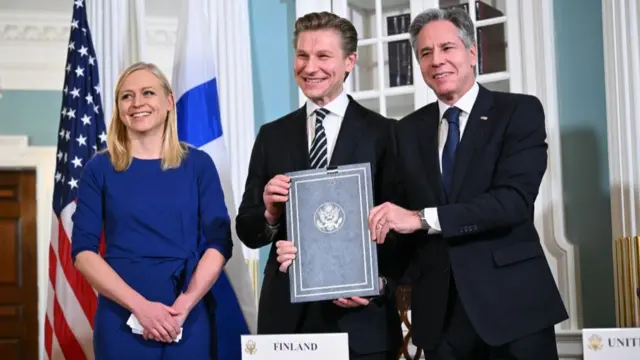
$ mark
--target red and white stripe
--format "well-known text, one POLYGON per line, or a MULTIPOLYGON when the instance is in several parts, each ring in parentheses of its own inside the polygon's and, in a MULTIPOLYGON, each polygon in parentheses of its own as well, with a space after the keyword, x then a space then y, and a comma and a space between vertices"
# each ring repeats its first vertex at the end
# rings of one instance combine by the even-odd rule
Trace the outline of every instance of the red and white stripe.
POLYGON ((53 212, 51 240, 49 251, 49 280, 48 285, 47 308, 45 322, 45 355, 47 360, 83 360, 93 359, 93 320, 97 304, 97 295, 95 291, 82 275, 73 265, 71 257, 71 237, 73 226, 71 218, 77 205, 73 202, 63 209, 59 220, 53 212))

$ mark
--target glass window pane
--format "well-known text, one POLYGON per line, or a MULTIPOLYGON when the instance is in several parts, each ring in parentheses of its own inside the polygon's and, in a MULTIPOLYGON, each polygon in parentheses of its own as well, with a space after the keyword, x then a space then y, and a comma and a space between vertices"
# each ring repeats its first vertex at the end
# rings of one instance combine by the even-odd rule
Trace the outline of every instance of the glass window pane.
POLYGON ((444 9, 445 8, 453 8, 460 7, 467 11, 468 11, 469 0, 440 0, 439 3, 439 7, 444 9))
POLYGON ((383 36, 388 36, 408 33, 411 20, 410 8, 410 4, 408 0, 388 0, 382 2, 383 11, 382 16, 383 27, 382 32, 383 36))
POLYGON ((476 35, 478 62, 477 70, 479 75, 484 74, 499 72, 507 70, 507 49, 505 25, 504 23, 497 24, 480 27, 476 30, 476 35))
MULTIPOLYGON (((415 111, 414 100, 414 94, 404 94, 400 95, 386 96, 386 116, 398 120, 414 111, 415 111)), ((377 98, 363 99, 358 100, 359 103, 365 107, 376 112, 381 113, 380 108, 380 100, 377 98)))
POLYGON ((510 91, 510 84, 509 80, 501 80, 503 81, 499 81, 487 83, 483 83, 482 85, 489 89, 493 91, 508 92, 510 91))
MULTIPOLYGON (((372 39, 378 37, 376 17, 375 0, 347 0, 348 13, 347 17, 354 25, 359 35, 359 39, 372 39)), ((383 36, 400 34, 408 32, 408 28, 411 20, 410 9, 410 0, 382 0, 382 16, 383 22, 381 32, 383 36)))
POLYGON ((380 112, 380 106, 379 98, 375 98, 367 99, 363 99, 357 100, 360 104, 368 109, 369 109, 378 113, 380 112))
POLYGON ((483 0, 481 1, 476 1, 476 20, 484 20, 504 16, 506 15, 506 0, 483 0))
POLYGON ((376 30, 373 22, 375 19, 375 1, 366 1, 348 0, 348 13, 346 17, 348 19, 352 22, 358 33, 358 39, 368 39, 376 36, 376 30))
POLYGON ((412 59, 413 55, 411 46, 409 40, 398 40, 387 43, 383 45, 385 60, 385 78, 384 80, 385 88, 391 88, 400 86, 411 85, 413 84, 413 64, 412 59))
MULTIPOLYGON (((480 1, 474 1, 475 4, 476 20, 484 20, 498 17, 505 16, 506 12, 506 0, 482 0, 480 1)), ((470 2, 469 0, 440 0, 440 8, 446 8, 461 7, 468 11, 468 7, 470 2)))
POLYGON ((347 79, 353 92, 357 92, 371 90, 378 90, 379 88, 378 84, 377 67, 376 44, 358 46, 358 55, 356 64, 352 72, 347 79))
POLYGON ((386 116, 394 119, 399 120, 405 116, 415 111, 414 98, 414 94, 408 94, 389 96, 386 97, 386 103, 387 111, 386 116))

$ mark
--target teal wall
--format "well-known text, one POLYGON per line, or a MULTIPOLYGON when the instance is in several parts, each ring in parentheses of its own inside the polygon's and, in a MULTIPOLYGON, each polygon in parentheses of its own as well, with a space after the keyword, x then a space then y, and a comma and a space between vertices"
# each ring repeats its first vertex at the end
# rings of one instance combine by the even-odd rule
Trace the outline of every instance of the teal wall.
POLYGON ((567 238, 577 246, 580 264, 584 327, 615 327, 615 315, 611 244, 612 238, 610 211, 610 188, 608 176, 607 126, 605 96, 601 0, 557 0, 554 4, 556 36, 559 118, 561 130, 563 181, 567 238))
MULTIPOLYGON (((256 133, 260 125, 274 120, 296 109, 298 102, 297 86, 293 78, 293 54, 292 50, 293 26, 295 18, 295 0, 249 0, 252 50, 254 98, 254 108, 256 127, 256 133)), ((269 246, 262 248, 260 252, 260 269, 263 269, 268 256, 269 246)), ((260 282, 262 282, 262 271, 260 271, 260 282)))
POLYGON ((28 91, 4 90, 0 99, 0 134, 21 135, 28 134, 30 145, 41 146, 56 145, 59 122, 59 118, 61 109, 61 91, 28 91))

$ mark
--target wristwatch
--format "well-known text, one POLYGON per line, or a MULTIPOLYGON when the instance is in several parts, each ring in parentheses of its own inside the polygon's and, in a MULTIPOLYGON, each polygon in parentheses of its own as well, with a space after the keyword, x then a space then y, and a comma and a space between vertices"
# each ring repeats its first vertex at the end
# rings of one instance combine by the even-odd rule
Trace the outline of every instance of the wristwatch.
POLYGON ((424 230, 428 230, 430 227, 427 222, 426 217, 426 208, 419 211, 418 210, 418 214, 420 221, 421 229, 424 230))

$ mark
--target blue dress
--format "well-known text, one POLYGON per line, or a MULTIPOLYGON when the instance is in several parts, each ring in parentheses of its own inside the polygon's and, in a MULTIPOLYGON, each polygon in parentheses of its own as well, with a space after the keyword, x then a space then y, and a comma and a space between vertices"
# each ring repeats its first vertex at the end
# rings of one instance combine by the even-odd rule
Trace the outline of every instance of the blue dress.
MULTIPOLYGON (((105 237, 105 260, 126 283, 148 300, 159 302, 171 306, 181 291, 185 291, 201 255, 209 248, 217 249, 227 260, 231 257, 232 247, 230 221, 217 171, 209 155, 195 148, 189 148, 188 153, 179 168, 162 171, 160 160, 144 160, 134 158, 129 168, 122 172, 116 172, 110 162, 108 153, 99 153, 85 165, 78 189, 77 207, 73 216, 72 247, 73 262, 79 252, 87 250, 97 252, 102 230, 105 237)), ((106 297, 99 296, 94 322, 94 351, 96 360, 157 359, 215 359, 216 343, 214 302, 212 290, 193 308, 183 325, 183 337, 179 342, 168 344, 145 339, 140 335, 133 334, 126 323, 131 313, 106 297)))

